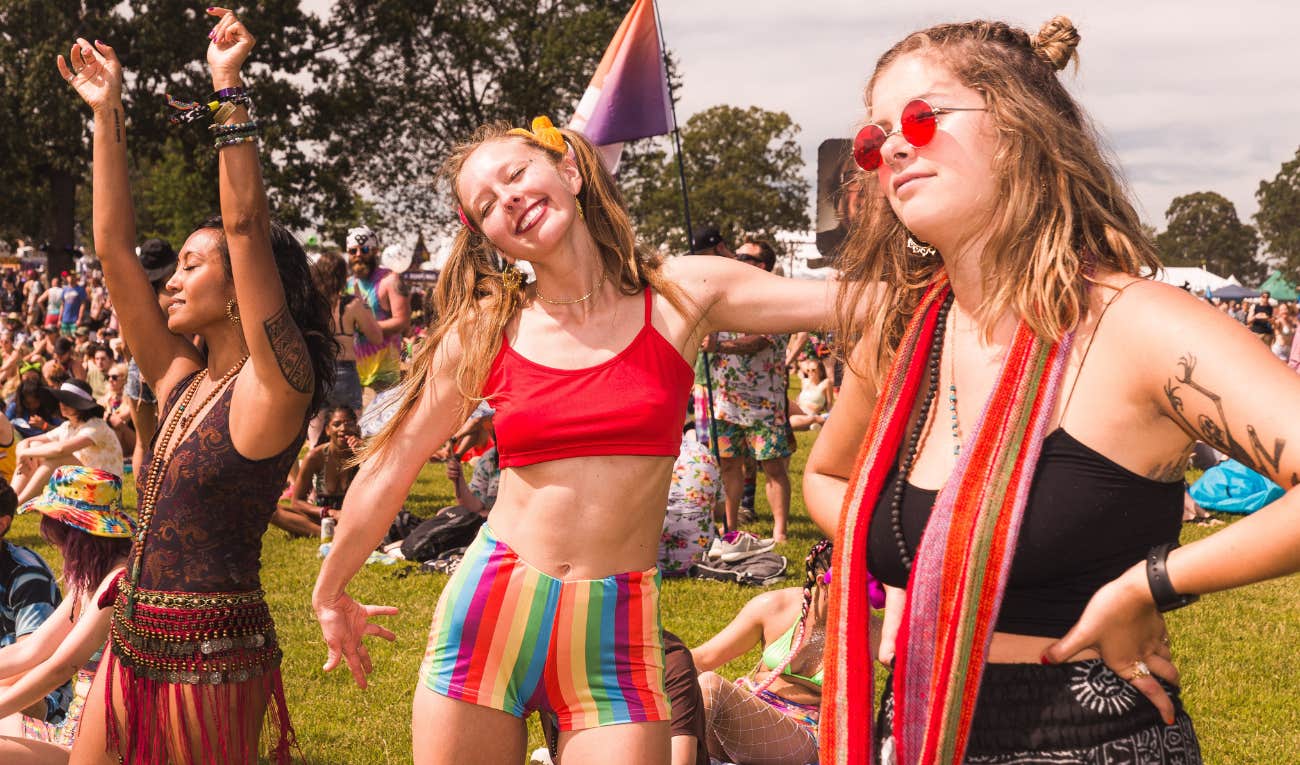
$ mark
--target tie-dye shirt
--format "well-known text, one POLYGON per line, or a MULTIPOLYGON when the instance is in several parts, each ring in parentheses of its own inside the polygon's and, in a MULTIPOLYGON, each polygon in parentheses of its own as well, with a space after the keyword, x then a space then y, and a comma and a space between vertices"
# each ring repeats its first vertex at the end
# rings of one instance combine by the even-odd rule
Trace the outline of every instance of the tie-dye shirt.
MULTIPOLYGON (((355 337, 356 364, 361 383, 365 387, 389 388, 400 382, 400 365, 402 338, 401 333, 387 334, 380 345, 372 345, 359 332, 355 337)), ((362 280, 350 275, 347 284, 347 292, 362 298, 380 321, 391 318, 391 314, 382 307, 379 295, 379 285, 391 272, 384 268, 376 268, 369 279, 362 280)))

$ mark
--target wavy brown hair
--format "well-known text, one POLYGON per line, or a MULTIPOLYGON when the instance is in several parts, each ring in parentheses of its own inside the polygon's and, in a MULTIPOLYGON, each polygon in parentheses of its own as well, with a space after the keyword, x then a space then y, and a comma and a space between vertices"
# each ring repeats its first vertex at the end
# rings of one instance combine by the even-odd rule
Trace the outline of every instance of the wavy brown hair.
MULTIPOLYGON (((987 334, 997 319, 1010 309, 1043 338, 1056 340, 1076 326, 1086 311, 1086 295, 1094 269, 1142 276, 1154 272, 1160 265, 1113 161, 1105 154, 1095 128, 1059 80, 1056 73, 1077 57, 1078 32, 1068 18, 1059 16, 1046 23, 1035 36, 1001 22, 984 20, 934 26, 908 35, 881 56, 866 89, 868 111, 877 77, 899 58, 911 54, 928 55, 947 66, 961 83, 982 94, 998 138, 993 160, 1000 203, 987 224, 992 228, 982 261, 984 297, 974 316, 987 334)), ((919 259, 906 250, 907 231, 873 181, 868 183, 864 208, 853 225, 841 255, 842 285, 836 302, 837 323, 843 348, 849 348, 860 338, 878 338, 878 346, 856 373, 879 385, 925 287, 933 282, 942 264, 938 258, 919 259), (880 294, 867 294, 879 283, 880 294)))
MULTIPOLYGON (((438 320, 414 356, 411 375, 403 382, 399 407, 391 421, 369 441, 359 460, 382 453, 401 421, 413 411, 427 383, 433 377, 438 347, 453 329, 464 351, 454 377, 463 400, 461 416, 467 418, 475 402, 481 400, 481 390, 507 325, 523 304, 524 292, 506 288, 497 251, 491 242, 479 232, 463 225, 455 236, 449 256, 438 281, 435 298, 438 320)), ((638 246, 623 197, 593 145, 579 133, 560 129, 583 180, 579 196, 584 218, 572 225, 586 225, 599 250, 603 271, 624 295, 635 295, 648 287, 660 293, 678 310, 685 310, 685 293, 662 276, 660 258, 638 246)), ((455 146, 441 168, 441 177, 449 184, 452 201, 472 216, 472 211, 460 201, 457 182, 462 168, 472 152, 487 142, 503 140, 524 141, 558 167, 566 156, 524 136, 508 134, 512 126, 501 121, 480 126, 469 139, 455 146)))

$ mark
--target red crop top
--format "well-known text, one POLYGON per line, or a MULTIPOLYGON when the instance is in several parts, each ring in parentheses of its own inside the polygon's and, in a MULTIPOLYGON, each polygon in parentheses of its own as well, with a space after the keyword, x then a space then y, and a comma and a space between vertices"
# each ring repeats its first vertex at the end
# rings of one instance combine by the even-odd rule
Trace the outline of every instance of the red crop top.
POLYGON ((559 369, 532 362, 515 351, 503 335, 501 347, 488 374, 483 393, 497 412, 493 420, 500 467, 516 467, 571 457, 606 455, 678 456, 682 427, 694 372, 679 353, 651 324, 651 292, 646 288, 644 326, 628 346, 612 358, 600 364, 580 369, 559 369))

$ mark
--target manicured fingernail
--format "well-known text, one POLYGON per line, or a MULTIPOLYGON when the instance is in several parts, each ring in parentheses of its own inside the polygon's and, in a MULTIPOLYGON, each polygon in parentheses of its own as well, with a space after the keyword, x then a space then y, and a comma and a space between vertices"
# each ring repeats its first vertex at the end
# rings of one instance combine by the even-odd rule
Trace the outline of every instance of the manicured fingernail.
POLYGON ((1175 722, 1175 718, 1172 716, 1169 717, 1165 719, 1165 724, 1168 725, 1172 726, 1175 722))
POLYGON ((103 44, 100 40, 96 39, 95 41, 95 45, 100 46, 98 45, 103 45, 103 44))
POLYGON ((1050 659, 1045 655, 1040 656, 1040 664, 1050 666, 1052 663, 1050 659))

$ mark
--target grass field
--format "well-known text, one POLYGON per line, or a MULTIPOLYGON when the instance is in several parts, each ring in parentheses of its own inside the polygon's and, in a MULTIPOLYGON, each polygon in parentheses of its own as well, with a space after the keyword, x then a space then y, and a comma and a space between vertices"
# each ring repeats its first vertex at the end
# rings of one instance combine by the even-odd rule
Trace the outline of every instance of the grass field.
MULTIPOLYGON (((395 644, 377 640, 369 643, 375 666, 368 691, 357 690, 345 668, 327 675, 320 670, 326 654, 308 600, 318 564, 315 540, 291 540, 274 528, 264 538, 263 579, 285 653, 283 666, 291 712, 304 752, 311 763, 335 764, 410 763, 410 701, 433 609, 446 578, 438 575, 399 576, 406 566, 367 566, 355 579, 349 592, 361 602, 397 605, 402 612, 386 622, 399 636, 395 644)), ((1169 615, 1177 663, 1184 677, 1185 701, 1197 725, 1207 763, 1300 763, 1300 671, 1296 667, 1300 637, 1300 578, 1294 577, 1204 599, 1194 606, 1169 615)), ((682 636, 688 645, 697 645, 723 626, 757 590, 714 582, 666 580, 662 599, 664 625, 682 636)), ((805 551, 820 536, 804 511, 800 488, 803 465, 814 434, 800 433, 800 447, 791 467, 794 494, 790 541, 777 550, 790 559, 792 574, 800 569, 805 551)), ((413 490, 406 506, 418 515, 427 515, 452 501, 451 487, 438 467, 428 467, 413 490)), ((36 535, 37 519, 29 515, 17 518, 8 540, 38 550, 57 567, 57 554, 36 535)), ((747 672, 758 658, 757 650, 722 669, 729 678, 747 672)), ((530 748, 541 745, 538 728, 530 725, 530 748)), ((758 498, 760 518, 770 518, 761 489, 758 498)), ((1205 535, 1201 528, 1189 527, 1184 541, 1205 535)), ((750 529, 764 535, 770 533, 770 520, 750 529)), ((134 505, 134 491, 128 478, 127 502, 134 505)), ((793 575, 786 586, 799 583, 793 575)))

